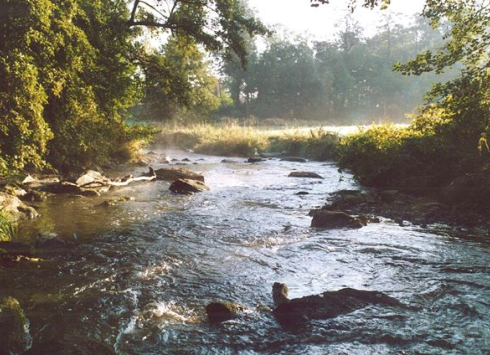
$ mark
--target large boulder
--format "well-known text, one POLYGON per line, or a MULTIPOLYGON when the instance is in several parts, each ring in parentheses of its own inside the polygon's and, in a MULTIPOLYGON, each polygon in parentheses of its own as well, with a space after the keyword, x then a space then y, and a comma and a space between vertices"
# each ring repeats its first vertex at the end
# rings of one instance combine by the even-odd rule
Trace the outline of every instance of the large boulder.
POLYGON ((320 228, 330 229, 343 228, 360 228, 364 226, 364 223, 359 219, 351 216, 344 212, 339 211, 319 210, 313 213, 313 218, 311 223, 311 227, 320 228))
POLYGON ((200 181, 204 184, 204 176, 183 168, 178 169, 174 168, 162 168, 154 171, 158 180, 170 181, 174 181, 178 179, 184 179, 191 180, 200 181))
POLYGON ((313 172, 301 171, 293 171, 288 175, 289 177, 304 178, 308 178, 323 179, 323 177, 318 174, 313 172))
POLYGON ((4 192, 0 192, 0 211, 9 215, 14 219, 25 218, 30 218, 28 219, 34 218, 39 216, 39 215, 34 208, 30 207, 25 204, 17 197, 4 192))
POLYGON ((324 319, 333 318, 343 314, 349 313, 361 308, 371 305, 379 305, 387 307, 398 307, 403 305, 399 301, 381 292, 373 291, 358 290, 350 288, 346 288, 336 291, 327 291, 317 295, 312 295, 289 300, 287 286, 282 283, 275 283, 273 286, 273 297, 276 307, 273 312, 277 320, 284 326, 295 326, 303 324, 306 321, 313 319, 324 319))
POLYGON ((87 170, 85 173, 80 176, 75 180, 75 184, 80 187, 84 187, 94 183, 106 183, 110 180, 109 179, 105 177, 99 172, 92 170, 87 170))
POLYGON ((0 355, 6 355, 23 354, 31 347, 32 341, 29 331, 29 323, 25 316, 24 312, 19 303, 16 299, 9 297, 0 299, 0 355))
POLYGON ((208 318, 209 322, 216 323, 221 322, 237 318, 241 316, 246 308, 234 302, 220 301, 211 303, 206 307, 206 311, 208 318))
POLYGON ((209 189, 203 182, 195 180, 183 179, 178 179, 171 184, 169 188, 172 192, 180 194, 191 194, 201 192, 208 191, 209 189))

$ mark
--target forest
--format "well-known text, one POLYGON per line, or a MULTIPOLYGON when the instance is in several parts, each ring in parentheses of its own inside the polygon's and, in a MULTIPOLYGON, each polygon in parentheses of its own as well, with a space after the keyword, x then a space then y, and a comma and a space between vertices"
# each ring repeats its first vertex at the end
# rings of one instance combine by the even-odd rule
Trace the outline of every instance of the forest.
POLYGON ((401 26, 395 14, 386 14, 375 35, 365 39, 359 25, 349 14, 338 25, 338 32, 332 40, 319 42, 292 35, 281 29, 271 30, 262 26, 244 2, 230 1, 218 2, 213 10, 222 20, 221 24, 210 22, 217 37, 204 29, 207 20, 204 6, 177 2, 172 9, 158 11, 160 4, 116 1, 98 2, 69 1, 23 2, 5 0, 0 44, 1 58, 2 126, 0 144, 2 172, 51 167, 61 170, 130 159, 139 142, 154 133, 147 122, 211 122, 222 117, 253 117, 315 122, 321 125, 339 125, 394 121, 407 122, 406 114, 414 112, 423 102, 423 93, 428 92, 435 82, 445 82, 455 78, 461 66, 459 61, 442 75, 429 74, 408 78, 392 71, 395 64, 406 62, 420 53, 433 51, 444 45, 443 34, 449 23, 445 18, 440 26, 431 26, 426 18, 415 18, 401 26), (106 144, 108 135, 116 144, 106 144))

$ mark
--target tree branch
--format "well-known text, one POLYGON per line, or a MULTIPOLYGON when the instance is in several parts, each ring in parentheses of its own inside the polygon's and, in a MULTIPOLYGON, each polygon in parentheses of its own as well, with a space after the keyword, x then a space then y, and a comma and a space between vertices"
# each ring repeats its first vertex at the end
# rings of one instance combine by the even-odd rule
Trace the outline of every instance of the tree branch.
POLYGON ((168 17, 163 13, 157 9, 156 8, 145 1, 143 1, 141 0, 140 3, 145 5, 151 9, 164 18, 168 17))
POLYGON ((131 26, 130 24, 133 23, 136 15, 137 10, 140 0, 135 0, 131 14, 130 18, 128 22, 128 25, 131 26))

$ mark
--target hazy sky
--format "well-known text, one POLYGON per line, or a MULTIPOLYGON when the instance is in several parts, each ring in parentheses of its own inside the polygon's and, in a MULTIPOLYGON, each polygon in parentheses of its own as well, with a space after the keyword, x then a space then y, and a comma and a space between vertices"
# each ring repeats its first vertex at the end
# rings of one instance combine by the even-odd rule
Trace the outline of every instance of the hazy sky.
MULTIPOLYGON (((308 32, 320 38, 328 38, 333 36, 337 31, 335 24, 348 13, 348 0, 331 0, 329 5, 322 5, 316 8, 311 8, 309 0, 248 0, 250 7, 256 10, 258 16, 267 25, 279 24, 297 33, 304 34, 308 32)), ((368 35, 373 32, 380 22, 382 13, 387 11, 373 10, 358 7, 354 13, 354 16, 366 30, 368 35)), ((389 11, 411 15, 422 11, 425 0, 391 0, 389 11)))

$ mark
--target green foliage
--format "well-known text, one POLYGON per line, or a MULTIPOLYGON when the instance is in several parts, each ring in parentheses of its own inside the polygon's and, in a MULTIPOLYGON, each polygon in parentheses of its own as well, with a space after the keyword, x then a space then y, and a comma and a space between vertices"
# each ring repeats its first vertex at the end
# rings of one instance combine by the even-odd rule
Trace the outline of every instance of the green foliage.
POLYGON ((482 157, 477 150, 477 141, 473 142, 472 149, 467 149, 450 136, 440 133, 448 123, 447 112, 433 106, 420 113, 410 127, 402 128, 391 125, 375 125, 369 129, 343 138, 338 148, 338 161, 341 168, 348 168, 352 170, 358 180, 368 186, 414 190, 421 188, 436 188, 449 183, 457 176, 470 172, 476 171, 482 162, 482 157))
MULTIPOLYGON (((235 50, 245 62, 242 31, 252 34, 266 32, 261 24, 245 14, 240 2, 233 0, 205 1, 192 2, 177 0, 171 10, 166 10, 162 1, 152 1, 74 0, 0 0, 0 174, 26 169, 41 169, 50 165, 62 170, 84 167, 93 163, 102 164, 127 158, 136 145, 134 139, 147 138, 151 130, 126 125, 129 111, 142 97, 143 80, 148 80, 147 86, 164 90, 170 102, 175 102, 181 108, 191 107, 200 115, 214 110, 221 100, 209 90, 217 83, 208 72, 199 45, 215 51, 235 50), (186 38, 185 42, 171 42, 166 50, 169 55, 164 66, 166 78, 155 72, 145 77, 141 75, 141 63, 137 60, 138 48, 137 42, 143 27, 174 33, 178 39, 186 38), (127 6, 132 4, 132 12, 127 6)), ((157 103, 161 96, 148 98, 157 103)))
POLYGON ((382 127, 377 126, 369 130, 344 139, 339 147, 340 163, 343 167, 351 168, 359 180, 369 185, 400 188, 431 187, 439 187, 449 183, 452 179, 465 174, 486 174, 485 170, 490 161, 487 139, 490 129, 490 85, 488 47, 490 40, 488 25, 490 18, 490 8, 487 1, 471 0, 432 0, 427 2, 422 15, 428 19, 434 28, 440 28, 444 24, 446 42, 438 49, 434 50, 427 49, 404 64, 397 64, 395 69, 405 75, 419 75, 432 72, 439 74, 455 66, 460 66, 460 76, 446 82, 435 84, 426 96, 426 103, 413 118, 411 126, 405 129, 396 129, 390 126, 382 127))
POLYGON ((181 37, 173 37, 162 47, 161 51, 149 54, 142 54, 140 58, 146 79, 145 84, 146 93, 143 102, 142 117, 148 120, 159 121, 178 120, 184 118, 188 121, 194 116, 200 119, 208 117, 210 113, 216 111, 220 104, 220 98, 215 91, 218 85, 218 80, 210 73, 209 62, 205 60, 204 55, 192 39, 181 37))
POLYGON ((207 0, 197 1, 175 0, 170 8, 167 2, 156 0, 143 1, 133 0, 131 15, 127 24, 130 28, 143 26, 156 31, 171 31, 175 35, 193 39, 196 44, 204 46, 209 51, 222 53, 226 55, 236 54, 243 65, 246 63, 246 43, 244 34, 251 36, 268 33, 267 29, 248 11, 242 0, 207 0))
POLYGON ((0 153, 2 157, 3 170, 17 170, 22 169, 28 165, 39 168, 44 165, 43 157, 47 149, 47 142, 53 137, 43 117, 43 110, 47 97, 41 83, 41 74, 34 57, 36 53, 32 49, 41 44, 39 39, 40 33, 49 23, 50 4, 44 1, 34 2, 23 0, 14 3, 3 0, 0 3, 2 18, 0 25, 0 153))
POLYGON ((0 211, 0 241, 10 241, 14 239, 17 233, 17 230, 15 222, 11 220, 9 216, 5 214, 0 211))

